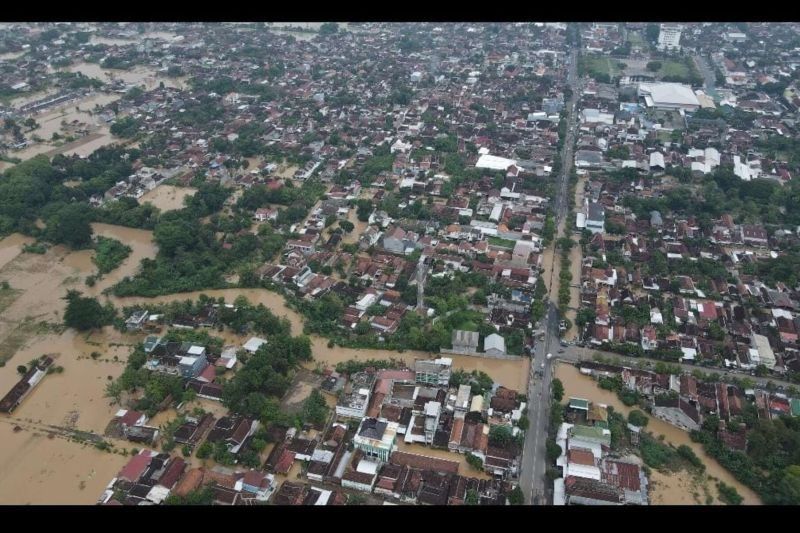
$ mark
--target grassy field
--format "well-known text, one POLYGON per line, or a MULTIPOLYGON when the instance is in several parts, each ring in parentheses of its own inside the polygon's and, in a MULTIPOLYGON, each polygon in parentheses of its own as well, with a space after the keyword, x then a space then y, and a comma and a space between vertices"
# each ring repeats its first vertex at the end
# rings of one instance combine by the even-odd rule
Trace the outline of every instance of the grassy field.
POLYGON ((489 244, 496 246, 508 248, 513 249, 515 245, 515 241, 499 238, 500 237, 489 236, 488 238, 489 244))
POLYGON ((638 31, 628 31, 627 36, 627 41, 631 43, 632 46, 636 46, 646 50, 648 47, 647 42, 646 42, 638 31))
POLYGON ((676 61, 663 61, 662 66, 658 73, 661 76, 673 76, 688 77, 690 74, 689 70, 686 65, 682 62, 676 61))
POLYGON ((611 77, 617 76, 620 72, 616 65, 618 61, 607 57, 594 55, 595 56, 586 56, 584 59, 586 72, 592 75, 600 75, 605 74, 611 77))

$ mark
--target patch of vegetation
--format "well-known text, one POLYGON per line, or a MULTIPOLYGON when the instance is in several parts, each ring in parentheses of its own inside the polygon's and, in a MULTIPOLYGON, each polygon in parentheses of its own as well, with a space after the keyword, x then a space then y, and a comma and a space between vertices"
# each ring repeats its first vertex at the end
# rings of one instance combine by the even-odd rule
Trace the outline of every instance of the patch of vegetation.
POLYGON ((46 245, 42 243, 36 242, 37 243, 27 244, 27 243, 23 245, 22 250, 23 253, 31 253, 35 254, 42 255, 46 253, 48 249, 46 245))
POLYGON ((466 458, 467 463, 475 470, 479 471, 483 471, 483 460, 479 457, 471 453, 467 453, 466 458))
POLYGON ((736 491, 735 487, 730 486, 721 481, 717 482, 717 487, 719 494, 720 500, 729 505, 740 505, 743 500, 742 496, 736 491))
POLYGON ((82 297, 80 292, 75 290, 70 290, 64 299, 67 300, 67 305, 64 315, 64 324, 69 327, 82 331, 99 328, 105 325, 111 324, 116 315, 116 311, 111 303, 107 303, 105 307, 100 305, 96 298, 88 297, 82 297))
POLYGON ((95 255, 92 260, 98 267, 100 274, 104 274, 110 272, 119 266, 132 252, 132 248, 115 239, 99 236, 98 235, 95 247, 95 255))
POLYGON ((731 450, 724 445, 717 435, 718 418, 708 417, 699 431, 693 431, 690 436, 694 441, 702 443, 705 451, 713 457, 739 481, 753 490, 760 496, 765 504, 774 505, 800 505, 800 447, 796 446, 800 439, 800 420, 789 416, 782 416, 773 420, 758 418, 754 404, 749 404, 744 411, 740 420, 749 428, 747 452, 731 450))
POLYGON ((209 485, 208 485, 190 492, 185 496, 180 496, 174 493, 169 495, 164 502, 165 505, 212 505, 214 501, 214 489, 209 485))
POLYGON ((490 245, 511 249, 513 249, 515 245, 515 241, 492 236, 488 236, 487 239, 490 245))
POLYGON ((309 423, 316 427, 322 427, 328 419, 328 415, 330 410, 323 395, 315 388, 304 402, 301 414, 302 421, 309 423))

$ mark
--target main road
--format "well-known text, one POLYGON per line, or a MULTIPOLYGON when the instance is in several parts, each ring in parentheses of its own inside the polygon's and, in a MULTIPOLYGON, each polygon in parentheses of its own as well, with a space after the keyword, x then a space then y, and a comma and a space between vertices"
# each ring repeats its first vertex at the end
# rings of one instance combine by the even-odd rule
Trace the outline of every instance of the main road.
MULTIPOLYGON (((527 502, 540 505, 547 504, 546 459, 546 442, 549 424, 552 371, 545 354, 554 352, 559 344, 559 316, 555 304, 550 299, 545 316, 542 319, 539 329, 544 332, 544 339, 536 344, 530 369, 528 392, 528 413, 529 427, 525 435, 519 481, 527 502)), ((567 130, 562 153, 562 167, 554 207, 556 228, 560 228, 562 222, 568 224, 565 218, 569 210, 568 187, 570 170, 572 165, 575 128, 575 106, 580 91, 577 86, 577 49, 573 49, 570 54, 567 81, 566 85, 573 91, 566 105, 567 130)), ((543 272, 542 277, 548 284, 548 295, 552 292, 554 277, 554 269, 551 263, 549 272, 543 272)), ((555 240, 551 246, 555 246, 555 240)))

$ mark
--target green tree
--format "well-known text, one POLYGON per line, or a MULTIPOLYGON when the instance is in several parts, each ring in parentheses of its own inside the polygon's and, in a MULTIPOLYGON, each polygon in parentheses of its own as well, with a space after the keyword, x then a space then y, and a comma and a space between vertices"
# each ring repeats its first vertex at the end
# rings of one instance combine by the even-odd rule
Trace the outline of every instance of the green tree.
POLYGON ((174 493, 169 495, 164 501, 165 505, 212 505, 214 502, 214 489, 209 485, 195 490, 182 497, 174 493))
POLYGON ((327 419, 329 409, 325 400, 321 393, 317 389, 313 389, 308 397, 304 402, 301 416, 304 421, 309 422, 318 427, 323 425, 327 419))
POLYGON ((473 489, 469 489, 466 493, 465 499, 464 501, 466 505, 479 505, 479 495, 477 490, 473 489))
POLYGON ((210 442, 206 441, 199 446, 196 454, 197 458, 201 459, 205 459, 211 456, 213 452, 213 446, 210 442))
POLYGON ((505 447, 512 441, 512 429, 508 426, 503 426, 497 425, 491 427, 489 434, 489 443, 495 446, 505 447))
POLYGON ((28 370, 26 366, 24 365, 19 365, 17 368, 17 370, 18 374, 22 375, 26 374, 28 370))
POLYGON ((331 22, 326 22, 320 25, 319 32, 320 35, 330 35, 335 34, 339 31, 339 27, 337 23, 331 22))
POLYGON ((743 499, 736 490, 735 487, 730 486, 721 481, 717 483, 720 500, 721 500, 728 505, 740 505, 743 499))
POLYGON ((643 427, 647 426, 649 419, 642 411, 638 410, 632 410, 628 416, 628 422, 634 426, 643 427))
POLYGON ((45 232, 46 239, 58 244, 65 244, 75 249, 86 247, 91 243, 92 229, 90 225, 89 211, 85 205, 75 203, 66 205, 60 209, 47 220, 47 226, 45 232))
POLYGON ((355 227, 353 223, 347 220, 343 220, 339 222, 339 227, 347 233, 351 233, 354 229, 355 227))
POLYGON ((466 460, 469 465, 476 470, 482 471, 483 467, 483 460, 479 457, 471 453, 467 453, 466 460))
POLYGON ((114 317, 113 308, 103 308, 95 298, 89 297, 82 297, 80 292, 75 290, 69 290, 64 298, 67 302, 67 306, 64 314, 64 322, 66 326, 82 331, 98 328, 110 324, 114 317))
POLYGON ((524 504, 524 493, 518 484, 509 494, 508 499, 509 503, 513 505, 520 505, 524 504))
POLYGON ((548 439, 546 442, 546 455, 548 463, 552 463, 556 461, 561 455, 563 451, 561 447, 552 439, 548 439))
POLYGON ((658 25, 652 23, 647 25, 645 29, 645 33, 646 39, 652 43, 656 43, 659 37, 660 29, 658 25))
POLYGON ((556 378, 552 380, 552 387, 553 397, 555 401, 559 402, 562 400, 564 393, 564 388, 563 384, 560 379, 556 378))

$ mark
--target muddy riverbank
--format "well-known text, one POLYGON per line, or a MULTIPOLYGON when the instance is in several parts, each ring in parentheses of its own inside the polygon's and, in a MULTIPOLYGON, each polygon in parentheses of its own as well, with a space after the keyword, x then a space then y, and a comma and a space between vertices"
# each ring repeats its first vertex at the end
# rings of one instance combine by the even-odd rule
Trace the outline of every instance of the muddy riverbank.
MULTIPOLYGON (((690 447, 706 466, 706 483, 711 494, 716 498, 717 494, 715 480, 707 478, 711 476, 735 488, 743 498, 743 504, 754 505, 762 504, 756 493, 738 481, 714 459, 706 454, 700 444, 691 441, 688 433, 663 421, 647 415, 650 421, 645 429, 656 436, 664 435, 665 441, 677 447, 684 444, 690 447)), ((627 416, 633 408, 625 406, 614 393, 600 388, 593 379, 580 373, 576 367, 565 363, 556 363, 555 376, 562 381, 565 391, 565 398, 574 397, 587 399, 594 402, 613 406, 615 410, 627 416)), ((654 477, 656 482, 652 488, 651 499, 654 504, 679 505, 686 502, 687 495, 685 488, 694 485, 689 473, 684 471, 670 475, 660 474, 654 477)))

